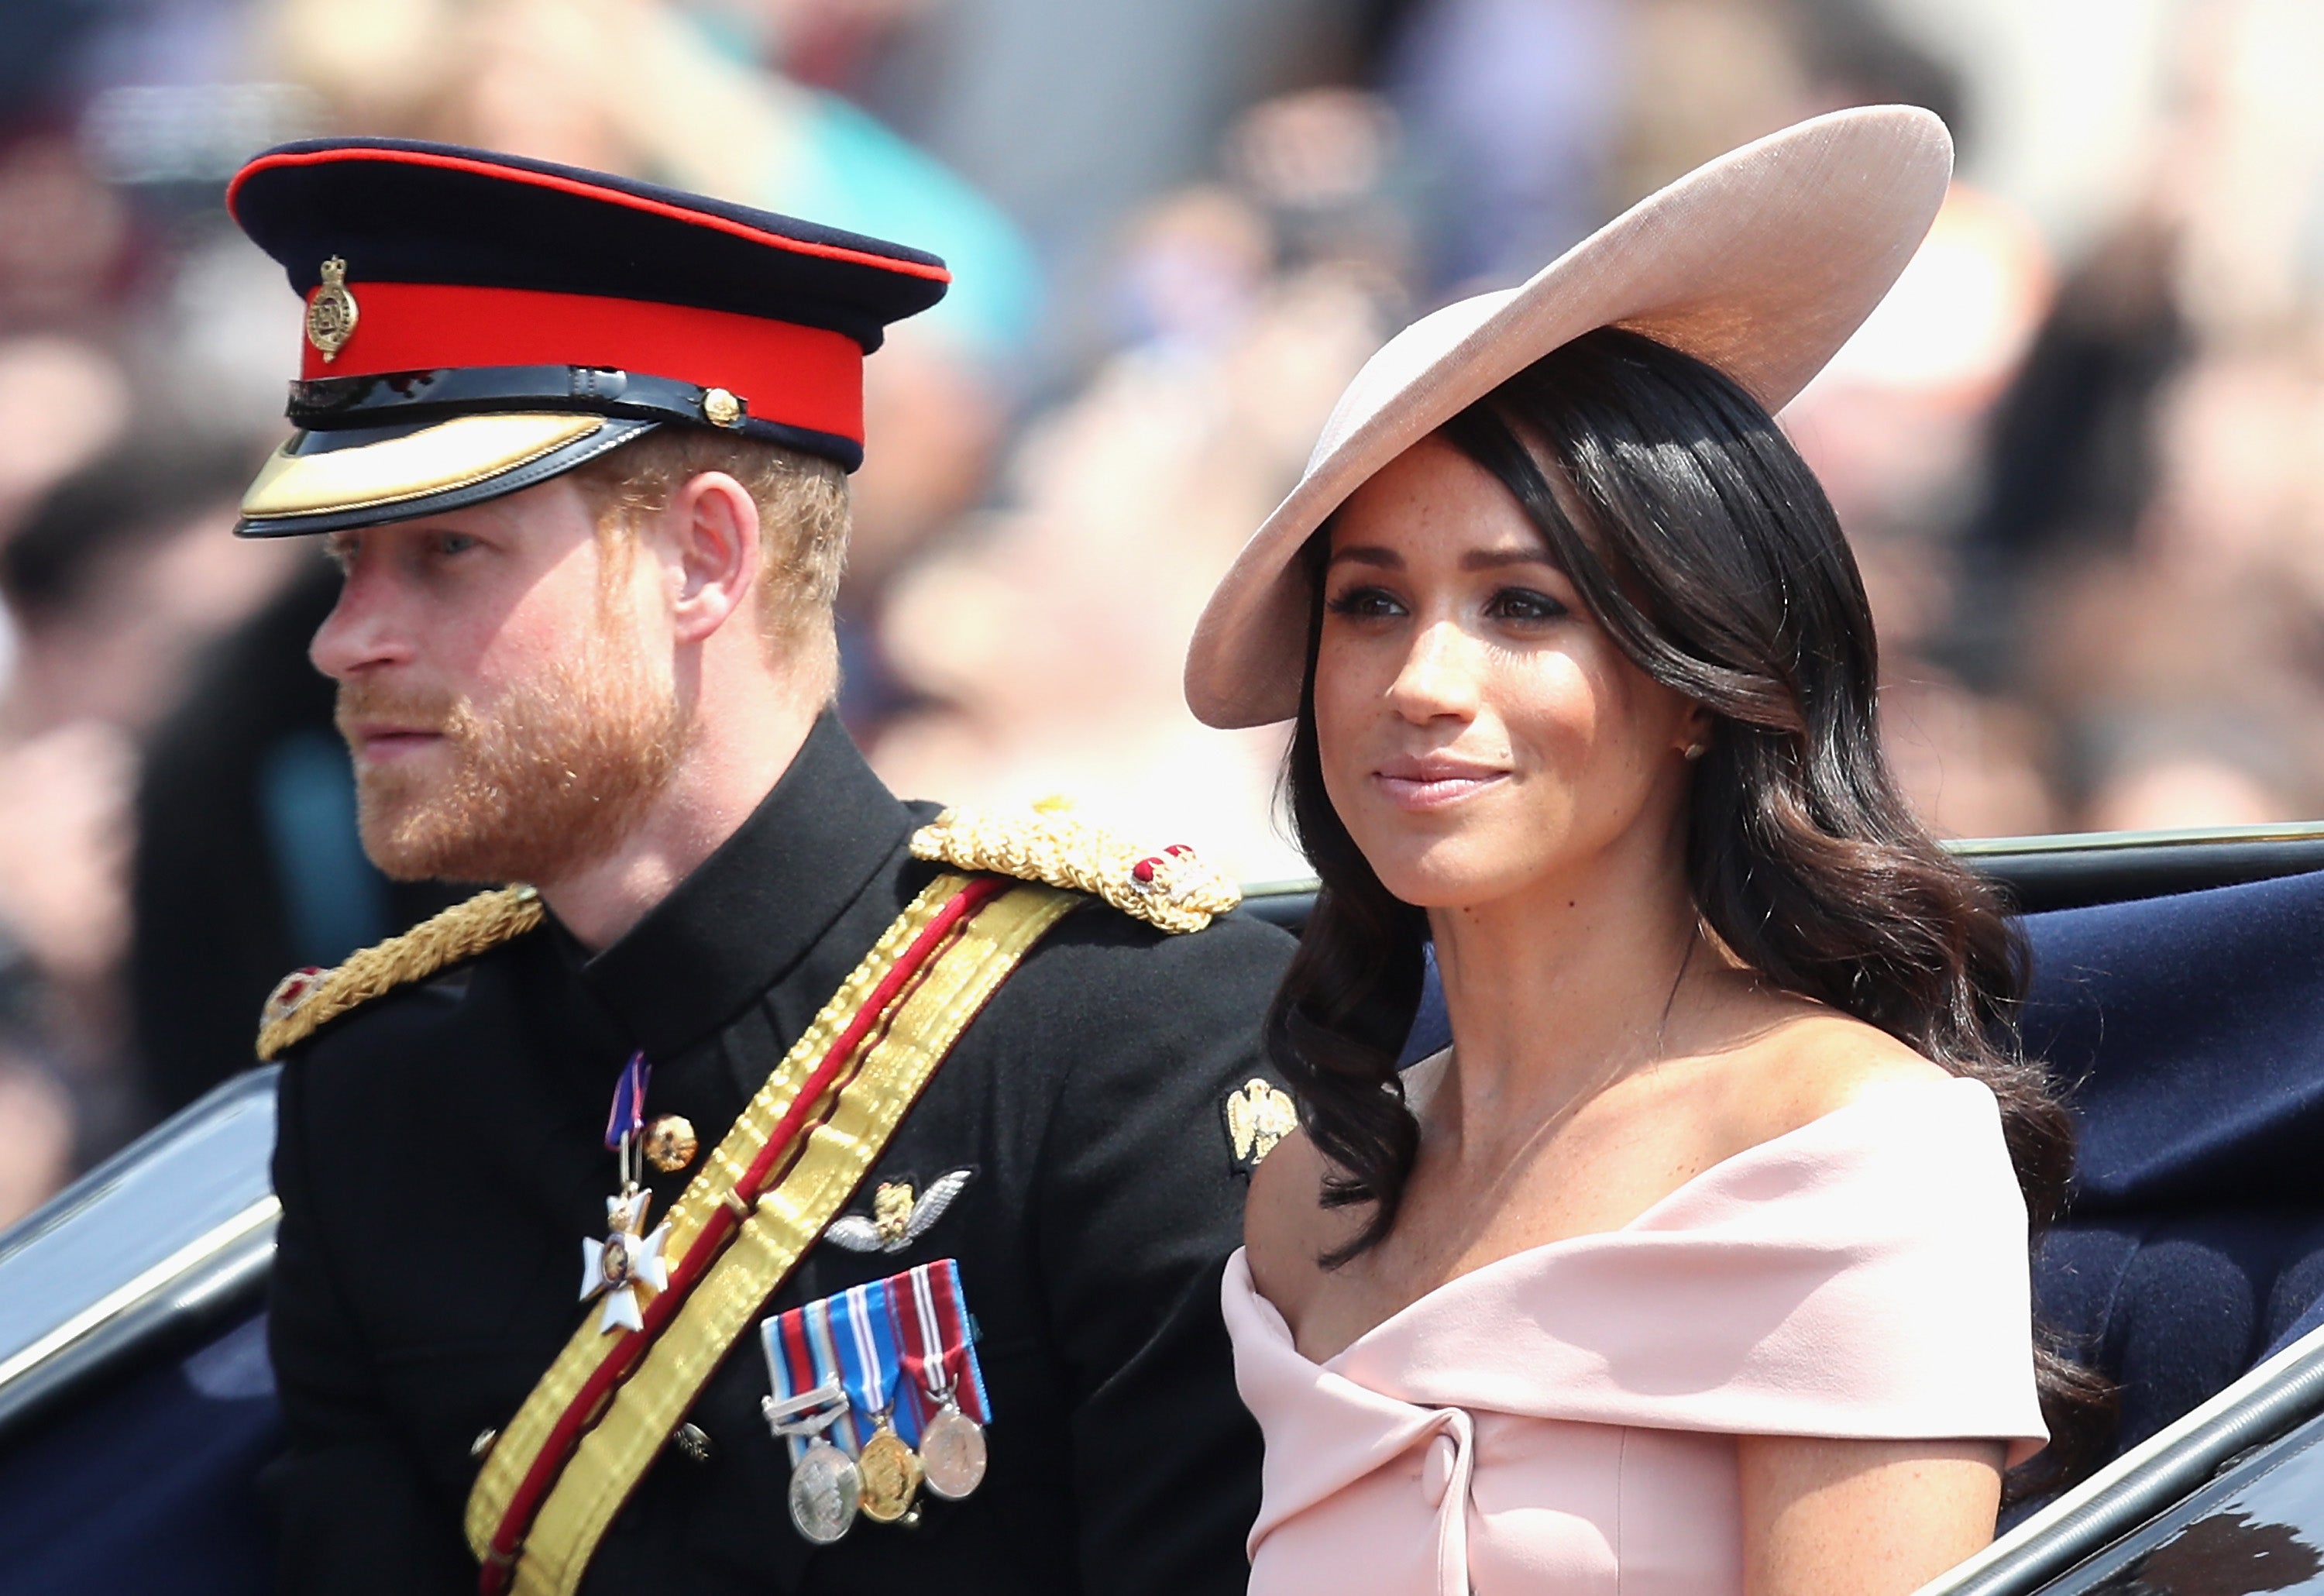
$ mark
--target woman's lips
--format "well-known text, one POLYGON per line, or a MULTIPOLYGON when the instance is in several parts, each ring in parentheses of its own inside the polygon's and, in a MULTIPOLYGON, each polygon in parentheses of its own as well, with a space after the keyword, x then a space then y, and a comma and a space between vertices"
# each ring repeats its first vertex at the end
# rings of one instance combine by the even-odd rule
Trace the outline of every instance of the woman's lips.
POLYGON ((1397 807, 1410 810, 1434 810, 1455 804, 1505 779, 1508 772, 1499 768, 1443 759, 1392 760, 1373 773, 1380 790, 1397 807))

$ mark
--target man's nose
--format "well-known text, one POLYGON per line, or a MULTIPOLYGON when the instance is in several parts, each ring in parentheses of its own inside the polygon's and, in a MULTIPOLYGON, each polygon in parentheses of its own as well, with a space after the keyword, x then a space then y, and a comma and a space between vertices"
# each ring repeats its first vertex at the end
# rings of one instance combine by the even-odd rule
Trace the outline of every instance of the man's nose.
POLYGON ((318 672, 343 682, 378 667, 401 662, 410 658, 410 644, 398 623, 392 585, 376 564, 358 557, 347 569, 337 604, 317 631, 309 648, 309 659, 318 672))
POLYGON ((1444 715, 1472 717, 1478 707, 1480 660, 1478 644, 1454 621, 1445 620, 1423 625, 1414 633, 1412 646, 1388 694, 1393 707, 1408 720, 1424 721, 1444 715))

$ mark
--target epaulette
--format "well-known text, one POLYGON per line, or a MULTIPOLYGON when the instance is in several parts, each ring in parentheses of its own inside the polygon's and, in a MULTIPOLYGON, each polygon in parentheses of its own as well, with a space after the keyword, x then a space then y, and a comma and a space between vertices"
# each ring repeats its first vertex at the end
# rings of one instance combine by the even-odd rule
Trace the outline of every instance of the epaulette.
POLYGON ((911 837, 911 851, 918 859, 940 861, 960 869, 990 872, 1091 894, 1123 912, 1172 933, 1195 933, 1241 902, 1240 890, 1233 881, 1201 863, 1191 847, 1180 844, 1157 850, 1140 848, 1102 827, 1080 819, 1059 807, 1044 805, 1019 814, 947 808, 911 837))
POLYGON ((533 887, 520 886, 487 890, 443 911, 399 936, 357 952, 336 968, 300 970, 281 981, 264 1003, 256 1049, 260 1061, 270 1062, 327 1023, 398 987, 425 979, 452 964, 475 955, 533 929, 541 922, 544 911, 533 887))

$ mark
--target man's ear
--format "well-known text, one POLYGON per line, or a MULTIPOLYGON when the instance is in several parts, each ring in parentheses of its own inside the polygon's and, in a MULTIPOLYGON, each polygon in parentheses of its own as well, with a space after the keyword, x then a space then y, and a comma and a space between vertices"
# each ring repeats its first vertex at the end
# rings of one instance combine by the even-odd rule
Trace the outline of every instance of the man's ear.
POLYGON ((761 567, 761 521, 756 503, 737 480, 724 472, 697 473, 677 491, 659 520, 671 585, 673 637, 679 642, 696 642, 707 638, 738 611, 749 606, 761 567))

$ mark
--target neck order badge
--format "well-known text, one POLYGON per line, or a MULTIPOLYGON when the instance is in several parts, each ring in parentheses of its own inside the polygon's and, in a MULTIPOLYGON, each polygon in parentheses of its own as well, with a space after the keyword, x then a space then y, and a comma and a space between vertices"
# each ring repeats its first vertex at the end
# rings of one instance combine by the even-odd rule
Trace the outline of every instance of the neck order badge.
POLYGON ((644 1227, 651 1195, 640 1183, 643 1106, 651 1072, 641 1053, 632 1056, 617 1081, 604 1139, 607 1149, 615 1152, 620 1162, 621 1189, 607 1201, 608 1234, 603 1241, 585 1238, 581 1301, 604 1293, 606 1300, 598 1324, 601 1334, 621 1327, 634 1331, 643 1329, 640 1293, 657 1294, 668 1288, 669 1280, 663 1255, 669 1234, 668 1222, 647 1233, 644 1227))

